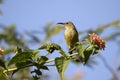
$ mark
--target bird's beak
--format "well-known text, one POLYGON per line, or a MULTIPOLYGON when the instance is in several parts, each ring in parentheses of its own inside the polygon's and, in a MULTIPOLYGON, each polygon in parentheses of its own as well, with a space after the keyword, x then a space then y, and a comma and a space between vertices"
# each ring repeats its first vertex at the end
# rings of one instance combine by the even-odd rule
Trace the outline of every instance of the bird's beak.
POLYGON ((56 24, 60 24, 64 25, 65 23, 60 22, 56 24))

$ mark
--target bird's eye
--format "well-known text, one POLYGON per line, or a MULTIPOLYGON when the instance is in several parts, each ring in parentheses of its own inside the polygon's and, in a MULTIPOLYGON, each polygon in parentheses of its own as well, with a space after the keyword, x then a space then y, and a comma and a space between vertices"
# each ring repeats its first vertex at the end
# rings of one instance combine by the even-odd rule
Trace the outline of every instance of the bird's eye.
POLYGON ((65 24, 70 24, 68 22, 65 24))

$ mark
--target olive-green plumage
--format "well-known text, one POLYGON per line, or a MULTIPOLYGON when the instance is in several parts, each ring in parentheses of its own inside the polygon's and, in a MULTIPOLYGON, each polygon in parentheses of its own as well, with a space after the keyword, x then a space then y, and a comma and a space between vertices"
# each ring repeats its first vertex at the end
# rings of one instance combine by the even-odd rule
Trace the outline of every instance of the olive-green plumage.
POLYGON ((79 42, 78 35, 78 33, 76 29, 74 24, 71 22, 66 22, 64 23, 59 23, 57 24, 61 24, 65 26, 65 31, 64 36, 67 44, 69 48, 69 50, 73 49, 77 41, 78 42, 79 42))

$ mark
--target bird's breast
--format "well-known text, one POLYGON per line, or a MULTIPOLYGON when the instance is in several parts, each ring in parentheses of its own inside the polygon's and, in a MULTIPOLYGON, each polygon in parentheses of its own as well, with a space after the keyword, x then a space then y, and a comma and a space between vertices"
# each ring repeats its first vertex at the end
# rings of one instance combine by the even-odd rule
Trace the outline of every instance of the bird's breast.
POLYGON ((69 48, 73 48, 75 43, 78 42, 78 32, 74 29, 66 29, 64 34, 66 42, 69 47, 69 48))

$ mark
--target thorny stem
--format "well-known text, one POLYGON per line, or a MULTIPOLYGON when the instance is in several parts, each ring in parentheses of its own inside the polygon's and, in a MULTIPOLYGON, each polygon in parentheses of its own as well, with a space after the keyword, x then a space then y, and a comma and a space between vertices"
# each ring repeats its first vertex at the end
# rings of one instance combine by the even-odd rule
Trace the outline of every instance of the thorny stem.
POLYGON ((117 77, 116 73, 112 68, 107 62, 105 58, 101 55, 99 53, 99 57, 103 62, 105 66, 113 75, 115 80, 118 80, 118 77, 117 77))

